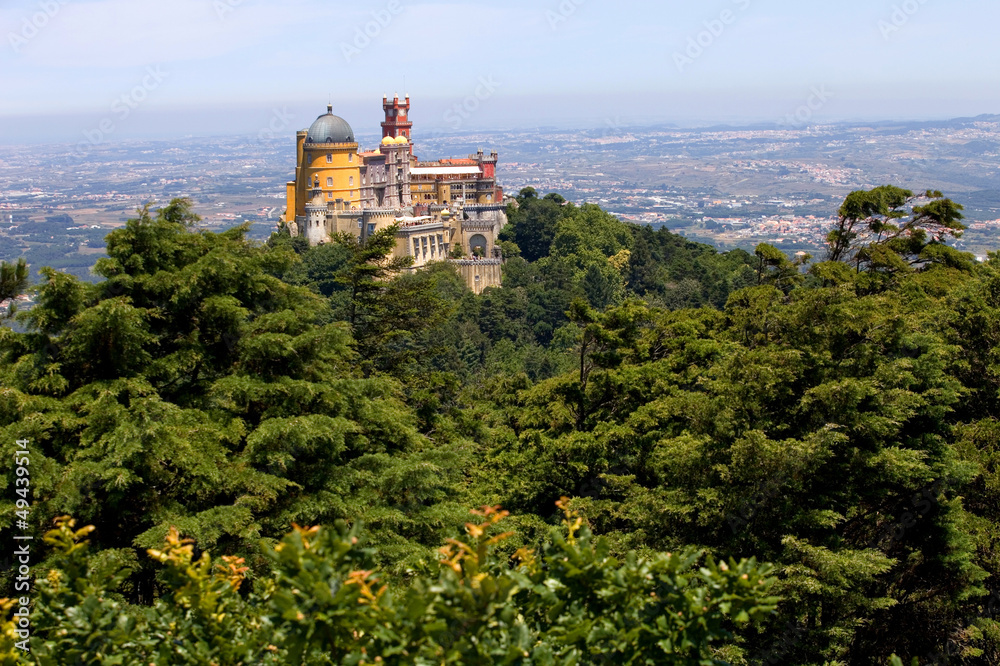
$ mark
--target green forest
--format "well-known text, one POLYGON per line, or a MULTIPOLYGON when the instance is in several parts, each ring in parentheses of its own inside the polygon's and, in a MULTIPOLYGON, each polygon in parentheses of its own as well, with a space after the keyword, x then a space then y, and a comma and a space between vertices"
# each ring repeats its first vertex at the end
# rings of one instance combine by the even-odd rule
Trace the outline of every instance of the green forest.
POLYGON ((263 244, 248 239, 246 225, 217 234, 199 230, 187 200, 147 208, 107 238, 94 285, 52 268, 2 265, 0 301, 32 290, 33 308, 0 310, 0 508, 1 664, 478 664, 877 665, 1000 664, 1000 253, 982 263, 948 245, 963 232, 962 206, 941 194, 885 186, 847 196, 823 256, 790 258, 770 245, 724 253, 662 230, 624 223, 601 209, 526 188, 510 206, 500 243, 506 258, 503 287, 474 295, 446 261, 412 273, 389 255, 396 229, 380 230, 363 245, 348 235, 314 248, 282 231, 263 244), (23 581, 22 543, 30 543, 31 585, 23 581))

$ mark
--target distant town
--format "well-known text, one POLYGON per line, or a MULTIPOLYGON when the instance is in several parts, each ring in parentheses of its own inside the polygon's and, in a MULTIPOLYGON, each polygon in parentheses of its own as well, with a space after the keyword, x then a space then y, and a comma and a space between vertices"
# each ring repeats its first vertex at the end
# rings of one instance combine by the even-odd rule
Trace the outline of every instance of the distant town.
MULTIPOLYGON (((413 140, 425 161, 475 153, 484 146, 499 151, 497 179, 509 196, 530 185, 541 193, 557 192, 572 202, 597 204, 625 220, 662 227, 723 250, 769 242, 790 253, 818 253, 844 197, 853 190, 891 183, 916 190, 939 189, 966 207, 968 230, 957 246, 981 257, 1000 247, 1000 116, 939 122, 785 127, 680 129, 669 127, 634 127, 620 119, 608 120, 603 128, 579 130, 538 129, 447 134, 414 131, 413 140)), ((0 259, 9 260, 24 255, 32 265, 52 265, 85 276, 103 248, 103 236, 132 216, 145 202, 188 196, 210 230, 248 223, 253 237, 263 239, 275 230, 285 210, 286 189, 295 161, 294 131, 284 138, 230 137, 97 144, 0 147, 0 259)), ((376 149, 382 136, 357 134, 362 149, 376 149)))

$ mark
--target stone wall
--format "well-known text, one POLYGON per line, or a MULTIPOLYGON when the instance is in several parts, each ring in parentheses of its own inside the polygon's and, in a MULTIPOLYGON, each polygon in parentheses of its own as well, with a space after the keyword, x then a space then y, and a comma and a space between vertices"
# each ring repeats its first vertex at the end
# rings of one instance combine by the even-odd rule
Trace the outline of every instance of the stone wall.
POLYGON ((502 259, 482 259, 480 260, 455 260, 451 262, 457 267, 461 276, 472 291, 477 294, 481 294, 487 287, 500 287, 502 282, 502 259))

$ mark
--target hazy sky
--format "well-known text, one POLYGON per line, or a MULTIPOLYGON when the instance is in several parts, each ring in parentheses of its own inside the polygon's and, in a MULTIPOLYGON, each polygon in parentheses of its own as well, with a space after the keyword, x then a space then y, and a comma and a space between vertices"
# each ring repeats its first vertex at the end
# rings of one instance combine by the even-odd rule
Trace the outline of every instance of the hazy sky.
POLYGON ((429 2, 414 0, 351 2, 305 0, 0 0, 0 141, 67 141, 105 129, 109 137, 275 132, 292 134, 324 111, 328 99, 359 133, 377 131, 382 93, 410 92, 419 131, 548 125, 619 126, 658 122, 695 123, 768 121, 797 116, 795 123, 849 119, 939 118, 1000 112, 1000 4, 993 0, 668 0, 649 2, 594 0, 529 0, 429 2))

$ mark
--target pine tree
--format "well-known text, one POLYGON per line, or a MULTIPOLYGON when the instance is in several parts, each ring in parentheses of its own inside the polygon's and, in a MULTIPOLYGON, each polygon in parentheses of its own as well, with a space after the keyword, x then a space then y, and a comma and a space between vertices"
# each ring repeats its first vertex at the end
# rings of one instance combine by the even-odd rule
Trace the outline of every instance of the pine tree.
MULTIPOLYGON (((29 282, 29 273, 26 261, 22 258, 15 264, 9 264, 5 262, 0 262, 0 302, 14 299, 26 292, 29 282)), ((5 318, 12 317, 16 310, 16 305, 12 302, 8 307, 5 318)))

